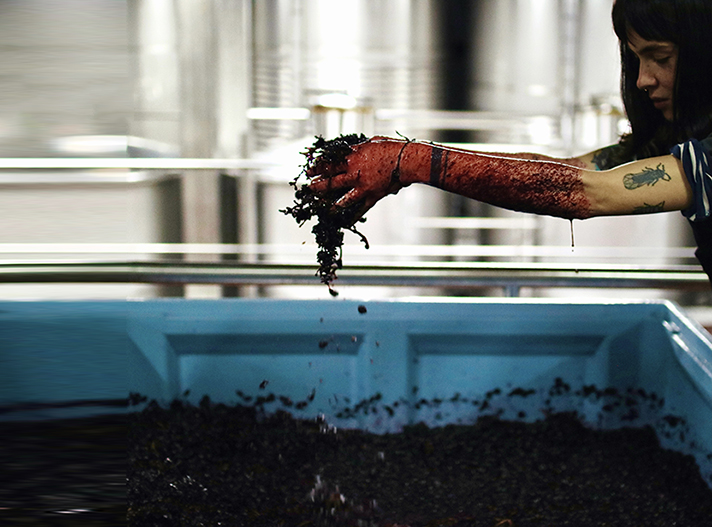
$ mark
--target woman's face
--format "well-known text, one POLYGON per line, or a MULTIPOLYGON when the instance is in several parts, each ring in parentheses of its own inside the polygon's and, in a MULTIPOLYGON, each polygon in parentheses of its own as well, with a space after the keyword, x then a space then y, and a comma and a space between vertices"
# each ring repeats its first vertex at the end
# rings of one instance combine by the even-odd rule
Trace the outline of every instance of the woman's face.
POLYGON ((628 36, 628 45, 630 49, 639 59, 639 72, 637 82, 637 87, 646 92, 656 108, 661 111, 666 120, 672 121, 674 116, 673 99, 678 50, 677 46, 671 42, 650 41, 642 38, 635 32, 631 30, 628 36))

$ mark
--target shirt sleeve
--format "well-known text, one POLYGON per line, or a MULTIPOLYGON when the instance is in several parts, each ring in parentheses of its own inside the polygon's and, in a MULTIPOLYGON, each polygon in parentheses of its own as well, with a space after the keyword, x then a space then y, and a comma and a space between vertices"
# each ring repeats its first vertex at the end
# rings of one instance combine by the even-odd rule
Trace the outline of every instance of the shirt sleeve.
POLYGON ((712 143, 709 138, 702 142, 695 139, 677 145, 672 148, 670 153, 681 161, 685 173, 693 192, 693 201, 690 207, 681 213, 691 221, 701 221, 711 217, 710 204, 712 200, 712 172, 710 166, 712 158, 712 143))

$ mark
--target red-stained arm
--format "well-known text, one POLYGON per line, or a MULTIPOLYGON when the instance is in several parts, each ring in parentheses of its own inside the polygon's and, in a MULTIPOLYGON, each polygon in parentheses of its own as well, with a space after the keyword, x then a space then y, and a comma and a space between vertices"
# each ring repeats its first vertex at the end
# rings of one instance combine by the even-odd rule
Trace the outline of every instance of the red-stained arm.
POLYGON ((423 183, 504 208, 517 211, 551 215, 566 218, 586 218, 591 216, 591 207, 584 190, 581 169, 568 164, 547 160, 517 158, 495 154, 475 153, 428 144, 418 143, 406 146, 401 159, 402 182, 406 184, 413 182, 423 183))
POLYGON ((490 155, 514 159, 538 161, 550 161, 565 164, 579 168, 595 168, 594 165, 584 161, 583 157, 561 158, 557 158, 536 153, 490 153, 490 155))

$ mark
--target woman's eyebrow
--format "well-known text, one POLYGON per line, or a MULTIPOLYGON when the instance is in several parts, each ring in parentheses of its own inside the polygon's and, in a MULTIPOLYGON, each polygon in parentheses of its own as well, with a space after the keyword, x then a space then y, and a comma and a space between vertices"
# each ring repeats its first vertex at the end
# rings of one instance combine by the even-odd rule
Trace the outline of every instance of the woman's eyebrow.
POLYGON ((648 44, 639 49, 635 49, 629 42, 629 47, 635 54, 640 55, 646 55, 662 51, 670 51, 670 52, 674 50, 674 45, 666 43, 654 43, 648 44))

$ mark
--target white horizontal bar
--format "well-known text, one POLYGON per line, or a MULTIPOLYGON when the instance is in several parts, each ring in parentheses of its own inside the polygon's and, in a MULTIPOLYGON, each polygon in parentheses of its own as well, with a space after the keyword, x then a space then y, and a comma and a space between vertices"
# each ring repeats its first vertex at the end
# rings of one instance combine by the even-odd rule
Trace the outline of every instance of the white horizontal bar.
POLYGON ((521 229, 532 230, 537 228, 537 221, 532 218, 496 218, 474 217, 416 217, 409 221, 415 228, 473 229, 521 229))
MULTIPOLYGON (((516 127, 529 124, 535 120, 546 123, 553 124, 555 119, 549 116, 525 116, 495 112, 472 111, 424 110, 379 108, 374 111, 376 121, 407 121, 431 129, 497 130, 516 127)), ((247 109, 246 117, 251 120, 307 120, 311 117, 312 109, 303 107, 255 107, 247 109)), ((352 109, 335 108, 342 111, 361 111, 360 107, 352 109)))
MULTIPOLYGON (((483 256, 528 257, 643 258, 694 258, 695 247, 618 247, 552 246, 512 245, 375 245, 368 249, 359 244, 344 244, 344 258, 361 256, 374 257, 471 257, 483 256)), ((0 254, 206 254, 265 255, 305 255, 312 259, 316 249, 316 244, 210 244, 188 243, 0 243, 0 254)))
POLYGON ((246 159, 171 158, 0 158, 0 170, 9 169, 40 169, 44 170, 51 169, 156 169, 160 170, 189 169, 227 170, 268 168, 281 165, 275 162, 246 159))
POLYGON ((286 108, 258 107, 248 108, 246 115, 249 120, 308 120, 312 114, 308 108, 286 108))

